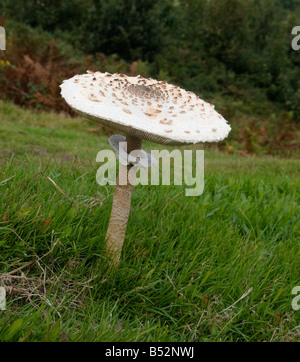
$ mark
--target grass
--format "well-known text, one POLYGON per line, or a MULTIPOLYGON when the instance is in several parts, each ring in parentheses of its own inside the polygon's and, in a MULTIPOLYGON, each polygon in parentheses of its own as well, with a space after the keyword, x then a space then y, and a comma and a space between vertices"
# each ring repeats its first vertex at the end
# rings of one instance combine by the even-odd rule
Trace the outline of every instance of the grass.
MULTIPOLYGON (((113 186, 99 186, 94 179, 99 165, 95 161, 98 150, 108 148, 107 137, 95 130, 95 124, 83 119, 74 119, 59 115, 33 112, 19 108, 10 103, 1 103, 0 108, 0 285, 5 286, 7 294, 7 311, 0 311, 0 341, 300 341, 300 312, 292 309, 292 289, 299 284, 300 254, 299 160, 269 157, 244 157, 219 153, 215 150, 205 151, 205 191, 200 197, 185 197, 184 186, 136 186, 132 200, 132 208, 120 265, 112 272, 103 253, 104 241, 111 207, 113 186)), ((145 149, 150 150, 151 144, 145 142, 145 149)))

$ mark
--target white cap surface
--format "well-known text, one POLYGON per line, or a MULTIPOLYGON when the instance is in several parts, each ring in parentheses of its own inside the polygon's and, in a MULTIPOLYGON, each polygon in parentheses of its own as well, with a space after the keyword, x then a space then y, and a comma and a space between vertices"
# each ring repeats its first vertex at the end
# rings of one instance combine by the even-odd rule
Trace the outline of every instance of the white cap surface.
POLYGON ((215 142, 220 141, 227 137, 231 129, 228 123, 220 114, 215 111, 214 106, 204 101, 194 94, 169 83, 139 76, 131 77, 121 74, 115 74, 96 72, 88 72, 87 74, 77 75, 63 82, 61 86, 61 95, 74 110, 85 117, 95 120, 104 125, 122 131, 127 134, 158 143, 175 145, 182 144, 194 144, 204 142, 215 142))

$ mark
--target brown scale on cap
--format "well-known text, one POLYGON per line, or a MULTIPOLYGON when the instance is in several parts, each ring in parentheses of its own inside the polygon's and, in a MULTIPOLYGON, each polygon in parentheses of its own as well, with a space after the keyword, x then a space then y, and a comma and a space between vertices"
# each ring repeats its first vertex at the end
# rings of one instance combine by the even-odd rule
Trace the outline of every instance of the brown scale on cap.
POLYGON ((174 122, 171 120, 166 119, 168 118, 164 118, 164 119, 159 121, 161 124, 170 125, 174 122))
POLYGON ((150 114, 156 115, 160 114, 162 111, 158 109, 149 107, 146 109, 147 114, 148 113, 152 113, 150 114))
MULTIPOLYGON (((154 119, 158 117, 158 116, 161 112, 161 111, 152 107, 147 107, 143 112, 146 116, 152 119, 154 119)), ((144 105, 142 102, 142 106, 144 105)))
POLYGON ((88 99, 94 102, 101 102, 101 100, 96 97, 92 92, 90 95, 89 93, 88 99))
POLYGON ((127 89, 129 93, 136 96, 140 98, 145 98, 149 99, 154 98, 160 98, 160 97, 162 93, 158 90, 154 88, 154 89, 149 86, 142 85, 136 84, 130 84, 127 89))

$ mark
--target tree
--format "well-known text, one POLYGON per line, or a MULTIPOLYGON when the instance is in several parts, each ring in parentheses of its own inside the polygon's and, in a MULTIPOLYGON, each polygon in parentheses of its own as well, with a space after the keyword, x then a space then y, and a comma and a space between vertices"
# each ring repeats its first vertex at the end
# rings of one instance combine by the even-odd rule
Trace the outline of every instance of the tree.
POLYGON ((161 50, 167 43, 167 25, 172 19, 171 12, 172 4, 166 0, 93 0, 93 6, 89 9, 88 20, 85 27, 85 36, 87 47, 87 52, 94 53, 100 51, 106 54, 111 54, 116 53, 123 58, 131 61, 136 59, 151 60, 155 54, 161 50))

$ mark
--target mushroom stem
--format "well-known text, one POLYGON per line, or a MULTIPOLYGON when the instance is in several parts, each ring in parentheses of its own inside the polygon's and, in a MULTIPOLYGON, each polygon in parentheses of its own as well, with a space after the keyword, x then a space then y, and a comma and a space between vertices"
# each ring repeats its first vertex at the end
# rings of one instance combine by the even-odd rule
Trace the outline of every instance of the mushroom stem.
MULTIPOLYGON (((119 174, 116 182, 110 219, 106 237, 106 252, 115 266, 118 264, 120 257, 124 241, 128 218, 130 212, 131 196, 133 185, 129 182, 128 175, 130 168, 131 170, 132 165, 125 166, 120 163, 119 166, 119 174), (122 172, 127 174, 127 181, 126 185, 119 185, 121 171, 122 172)), ((127 152, 128 154, 134 150, 138 150, 141 149, 142 140, 133 136, 126 136, 127 148, 127 152)))

